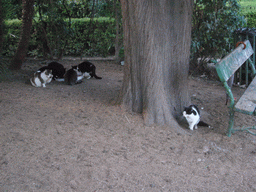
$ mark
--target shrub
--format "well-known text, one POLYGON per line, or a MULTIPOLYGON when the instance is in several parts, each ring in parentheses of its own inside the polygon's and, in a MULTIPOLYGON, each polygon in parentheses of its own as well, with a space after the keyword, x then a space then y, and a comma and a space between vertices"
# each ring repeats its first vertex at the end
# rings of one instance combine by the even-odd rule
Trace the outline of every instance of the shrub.
POLYGON ((88 18, 84 19, 73 19, 72 22, 71 27, 73 31, 73 39, 70 40, 68 44, 68 48, 66 54, 71 55, 76 55, 99 56, 105 56, 109 55, 109 50, 114 46, 115 32, 115 21, 114 19, 106 18, 99 18, 91 20, 88 18))
POLYGON ((256 28, 256 12, 248 12, 250 13, 246 13, 245 15, 247 22, 247 27, 252 28, 256 28))
POLYGON ((2 54, 6 56, 13 56, 17 48, 17 47, 19 40, 21 24, 21 21, 17 19, 13 19, 15 20, 6 20, 4 24, 5 25, 4 30, 4 34, 3 41, 4 39, 3 45, 2 54))
MULTIPOLYGON (((104 18, 94 18, 92 21, 90 18, 72 19, 71 22, 68 20, 62 20, 43 22, 39 21, 38 19, 34 20, 32 29, 30 42, 28 56, 40 56, 38 57, 49 55, 49 51, 51 51, 53 56, 65 55, 78 56, 106 56, 110 54, 110 50, 114 47, 115 35, 115 20, 112 18, 104 18)), ((21 25, 22 24, 20 20, 7 20, 5 23, 6 27, 4 39, 3 50, 3 55, 8 56, 13 56, 18 44, 21 25)))
POLYGON ((239 15, 239 10, 240 6, 238 5, 237 0, 225 0, 227 1, 219 0, 214 1, 204 0, 195 0, 195 3, 193 17, 192 40, 191 49, 191 65, 192 71, 193 69, 205 71, 206 70, 205 63, 206 59, 213 58, 220 58, 228 53, 233 47, 234 42, 233 41, 234 37, 233 33, 235 29, 242 27, 245 23, 243 16, 239 15), (197 62, 199 57, 201 62, 197 62))

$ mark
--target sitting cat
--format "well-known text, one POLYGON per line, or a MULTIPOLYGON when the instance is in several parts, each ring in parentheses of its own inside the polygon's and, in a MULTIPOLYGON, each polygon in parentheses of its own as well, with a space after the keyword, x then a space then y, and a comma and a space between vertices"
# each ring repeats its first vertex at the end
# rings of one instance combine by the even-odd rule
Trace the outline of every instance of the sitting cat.
POLYGON ((75 68, 79 70, 79 71, 83 73, 83 76, 87 78, 88 79, 92 78, 90 77, 95 77, 97 79, 102 79, 102 77, 98 77, 96 74, 96 69, 95 65, 88 61, 85 61, 76 66, 71 67, 74 68, 75 68))
POLYGON ((39 71, 45 71, 43 70, 48 69, 52 70, 53 78, 53 80, 62 81, 64 81, 64 75, 66 71, 66 70, 63 65, 57 62, 52 62, 47 65, 49 66, 45 66, 39 69, 39 71))
POLYGON ((83 78, 83 74, 76 69, 72 67, 72 68, 67 71, 64 77, 65 81, 66 84, 71 85, 77 84, 81 83, 83 78))
POLYGON ((202 121, 200 121, 200 112, 197 106, 195 105, 190 105, 189 107, 185 107, 183 113, 183 115, 186 119, 189 125, 190 130, 193 130, 193 128, 197 129, 197 125, 202 126, 206 126, 210 128, 210 126, 206 123, 202 121))
POLYGON ((46 70, 40 71, 35 72, 33 77, 31 78, 30 79, 31 84, 36 87, 46 87, 46 83, 50 83, 52 79, 53 75, 52 74, 52 70, 48 69, 44 69, 46 70))

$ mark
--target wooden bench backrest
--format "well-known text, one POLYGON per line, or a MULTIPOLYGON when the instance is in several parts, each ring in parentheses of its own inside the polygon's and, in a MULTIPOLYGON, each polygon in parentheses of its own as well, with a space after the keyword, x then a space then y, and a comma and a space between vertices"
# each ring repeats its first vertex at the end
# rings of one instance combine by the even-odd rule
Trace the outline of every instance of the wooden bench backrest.
POLYGON ((254 52, 250 43, 249 40, 244 41, 246 47, 244 50, 244 45, 242 44, 239 45, 236 49, 226 56, 219 62, 216 65, 216 70, 220 79, 222 82, 226 82, 241 66, 254 52))

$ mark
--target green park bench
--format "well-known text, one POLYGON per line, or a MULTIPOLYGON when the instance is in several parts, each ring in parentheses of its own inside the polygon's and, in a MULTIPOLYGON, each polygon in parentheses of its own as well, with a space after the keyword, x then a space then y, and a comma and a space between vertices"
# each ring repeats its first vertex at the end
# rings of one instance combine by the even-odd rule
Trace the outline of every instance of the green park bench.
POLYGON ((249 115, 256 116, 256 77, 255 79, 256 71, 254 65, 250 58, 250 57, 254 52, 250 43, 248 40, 243 42, 233 51, 216 64, 216 70, 221 82, 223 83, 230 100, 229 113, 230 118, 229 121, 228 133, 227 134, 229 138, 233 132, 238 131, 246 131, 254 135, 256 135, 251 129, 256 129, 255 126, 243 128, 234 129, 234 112, 238 112, 249 115), (250 66, 253 79, 249 86, 248 86, 246 90, 237 103, 235 104, 233 95, 230 87, 227 82, 234 74, 248 59, 250 66))

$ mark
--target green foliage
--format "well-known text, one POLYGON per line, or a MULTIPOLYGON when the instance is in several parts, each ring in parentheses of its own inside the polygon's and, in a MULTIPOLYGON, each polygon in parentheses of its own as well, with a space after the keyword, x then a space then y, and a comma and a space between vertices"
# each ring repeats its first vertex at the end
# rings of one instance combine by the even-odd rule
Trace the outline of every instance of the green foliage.
POLYGON ((18 45, 20 32, 21 26, 21 21, 17 19, 13 19, 15 20, 5 20, 4 24, 5 26, 4 31, 4 35, 3 40, 4 38, 2 54, 6 56, 13 56, 16 50, 18 45))
MULTIPOLYGON (((109 0, 105 1, 102 1, 96 5, 98 6, 96 7, 97 11, 95 16, 98 17, 96 16, 105 17, 115 17, 114 13, 115 13, 114 7, 113 3, 114 4, 113 0, 109 0)), ((117 5, 115 6, 117 6, 119 10, 121 10, 121 6, 120 1, 116 0, 117 5)))
POLYGON ((252 28, 256 28, 256 12, 249 12, 245 14, 245 15, 247 22, 247 27, 252 28))
POLYGON ((22 12, 22 8, 21 4, 23 2, 20 0, 2 0, 2 6, 3 6, 2 8, 4 19, 6 18, 7 19, 12 19, 21 18, 22 12))
MULTIPOLYGON (((34 20, 32 29, 30 42, 29 47, 29 56, 45 57, 49 54, 49 49, 51 49, 53 56, 58 56, 61 52, 63 55, 82 56, 106 56, 110 54, 110 50, 114 47, 115 35, 115 20, 110 18, 99 17, 101 18, 94 18, 92 21, 90 18, 76 19, 71 19, 71 23, 68 19, 62 20, 58 20, 55 22, 49 21, 45 22, 41 22, 34 20), (48 38, 48 42, 44 41, 48 38)), ((8 56, 13 56, 18 44, 21 25, 22 24, 20 20, 5 20, 6 29, 4 38, 3 51, 3 55, 8 56)))
POLYGON ((239 9, 240 7, 236 0, 195 0, 194 10, 193 15, 192 43, 191 49, 192 53, 192 58, 191 67, 195 69, 203 68, 205 70, 204 64, 205 58, 212 58, 221 57, 227 54, 233 46, 233 33, 235 29, 242 27, 245 23, 244 17, 239 14, 239 9), (198 58, 201 58, 201 62, 197 62, 198 58))
POLYGON ((115 37, 115 21, 114 19, 106 18, 100 18, 94 19, 85 18, 81 19, 73 19, 72 22, 71 27, 73 30, 72 39, 69 40, 68 47, 66 54, 71 55, 76 55, 97 56, 105 56, 109 55, 109 51, 113 45, 115 37))
POLYGON ((58 9, 58 13, 63 15, 64 17, 69 18, 67 17, 78 18, 82 18, 89 17, 91 12, 90 8, 89 7, 89 1, 85 1, 75 2, 73 1, 69 3, 66 2, 68 1, 66 1, 61 4, 60 5, 58 9))
MULTIPOLYGON (((114 0, 50 0, 39 0, 35 2, 35 13, 29 46, 29 56, 33 56, 49 58, 55 57, 59 58, 64 55, 95 56, 106 56, 113 52, 115 39, 115 20, 109 18, 114 17, 114 9, 113 4, 114 0), (102 15, 107 17, 99 17, 102 15)), ((3 0, 4 4, 6 26, 4 32, 3 55, 6 56, 13 56, 18 45, 21 26, 21 21, 17 19, 10 20, 14 18, 21 18, 21 0, 3 0)), ((120 10, 120 4, 117 0, 117 5, 120 10)))

